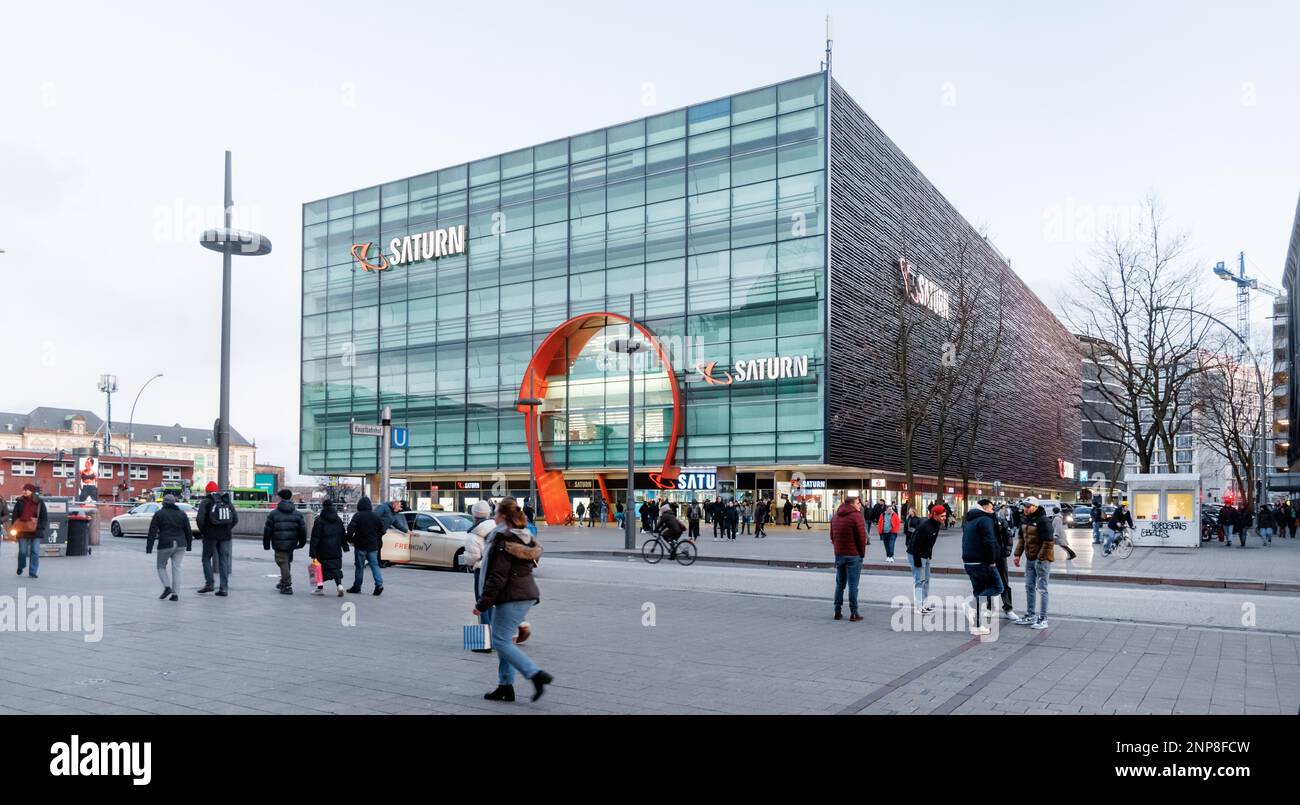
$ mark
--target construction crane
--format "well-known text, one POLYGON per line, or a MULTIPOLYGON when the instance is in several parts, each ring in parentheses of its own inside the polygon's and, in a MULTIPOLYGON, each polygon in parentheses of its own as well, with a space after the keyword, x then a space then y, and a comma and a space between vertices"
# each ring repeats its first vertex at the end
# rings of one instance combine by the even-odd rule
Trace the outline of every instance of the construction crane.
POLYGON ((1250 308, 1252 291, 1259 291, 1278 298, 1284 295, 1282 291, 1246 275, 1244 252, 1239 252, 1238 269, 1236 275, 1227 269, 1224 261, 1217 262, 1213 270, 1214 274, 1220 278, 1235 283, 1237 287, 1237 329, 1245 344, 1250 344, 1250 308))

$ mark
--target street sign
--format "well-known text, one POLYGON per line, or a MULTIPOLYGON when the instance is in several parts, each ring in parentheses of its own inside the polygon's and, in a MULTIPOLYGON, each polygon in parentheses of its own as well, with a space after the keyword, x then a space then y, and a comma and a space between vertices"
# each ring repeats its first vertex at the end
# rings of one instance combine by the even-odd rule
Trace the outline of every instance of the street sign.
POLYGON ((391 446, 395 449, 404 449, 408 447, 409 441, 409 432, 407 428, 401 427, 391 427, 391 446))
POLYGON ((383 437, 383 426, 378 424, 366 424, 353 422, 351 425, 351 432, 353 435, 364 436, 383 437))

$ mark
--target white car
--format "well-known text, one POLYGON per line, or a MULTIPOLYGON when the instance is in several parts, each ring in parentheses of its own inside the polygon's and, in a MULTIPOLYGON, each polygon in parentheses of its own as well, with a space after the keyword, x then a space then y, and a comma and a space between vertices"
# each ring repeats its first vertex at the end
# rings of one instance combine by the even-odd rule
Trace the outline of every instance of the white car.
MULTIPOLYGON (((114 537, 134 536, 147 537, 150 523, 155 512, 163 508, 161 503, 152 502, 139 505, 116 517, 111 521, 110 530, 114 537)), ((197 524, 197 509, 186 503, 176 503, 177 507, 188 515, 191 526, 191 531, 197 536, 199 532, 197 524)))
POLYGON ((400 514, 406 518, 409 533, 390 528, 385 534, 380 557, 383 564, 407 564, 447 568, 458 571, 467 569, 458 561, 474 521, 467 515, 451 512, 415 512, 405 511, 400 514))

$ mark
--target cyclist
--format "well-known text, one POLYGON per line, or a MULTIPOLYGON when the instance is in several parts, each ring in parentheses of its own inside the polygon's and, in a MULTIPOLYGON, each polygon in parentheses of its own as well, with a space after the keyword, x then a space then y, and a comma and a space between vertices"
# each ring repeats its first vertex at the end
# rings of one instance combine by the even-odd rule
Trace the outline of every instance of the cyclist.
POLYGON ((658 520, 655 525, 655 530, 668 545, 671 553, 675 553, 677 541, 685 529, 680 521, 672 512, 671 507, 665 506, 661 508, 658 520))
POLYGON ((1109 519, 1109 529, 1103 549, 1103 555, 1110 556, 1114 542, 1125 528, 1134 528, 1134 523, 1131 513, 1128 509, 1126 502, 1121 501, 1109 519))

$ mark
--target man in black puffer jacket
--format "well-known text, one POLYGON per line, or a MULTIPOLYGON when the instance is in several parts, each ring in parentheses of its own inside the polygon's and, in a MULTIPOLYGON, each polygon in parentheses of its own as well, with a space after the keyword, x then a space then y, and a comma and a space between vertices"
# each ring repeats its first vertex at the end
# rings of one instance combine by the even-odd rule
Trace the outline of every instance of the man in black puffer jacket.
POLYGON ((275 561, 280 570, 282 580, 276 585, 281 594, 292 595, 292 584, 291 569, 294 550, 301 549, 307 545, 308 535, 304 518, 291 501, 292 492, 286 488, 277 492, 280 499, 276 507, 267 517, 263 533, 264 550, 274 549, 275 561))
POLYGON ((156 541, 158 549, 156 567, 164 587, 160 600, 167 598, 177 602, 180 585, 180 567, 184 552, 190 549, 193 536, 189 517, 177 507, 175 497, 169 494, 164 497, 162 508, 156 511, 151 519, 146 544, 146 554, 153 553, 156 541), (171 564, 171 573, 169 578, 168 567, 169 560, 171 564))
POLYGON ((971 632, 976 635, 989 635, 992 629, 984 624, 992 620, 992 596, 1001 596, 1003 586, 996 564, 1003 551, 998 539, 992 501, 984 498, 965 515, 963 526, 962 553, 964 567, 972 583, 976 616, 971 632), (987 600, 987 616, 980 600, 981 596, 987 600))
POLYGON ((369 565, 375 586, 373 592, 375 596, 381 595, 383 590, 383 580, 379 564, 384 535, 386 530, 380 517, 375 513, 370 499, 364 496, 358 501, 355 513, 348 523, 346 534, 347 540, 355 549, 354 559, 355 569, 353 586, 346 591, 353 594, 360 594, 365 567, 369 565))

